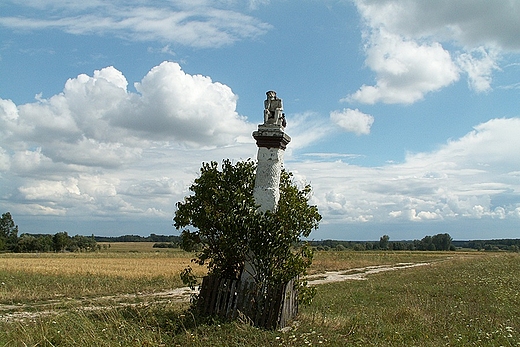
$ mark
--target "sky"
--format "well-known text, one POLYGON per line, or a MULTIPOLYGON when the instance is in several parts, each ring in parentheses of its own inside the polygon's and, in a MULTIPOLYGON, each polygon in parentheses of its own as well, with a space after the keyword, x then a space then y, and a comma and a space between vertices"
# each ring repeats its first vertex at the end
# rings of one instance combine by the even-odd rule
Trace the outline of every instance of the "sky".
POLYGON ((293 173, 297 183, 310 183, 314 191, 309 203, 317 205, 323 219, 310 239, 375 240, 386 234, 393 240, 411 240, 446 232, 457 240, 520 237, 520 0, 248 0, 89 0, 3 0, 0 5, 0 212, 10 212, 21 233, 54 233, 66 230, 70 235, 179 234, 171 225, 176 203, 189 194, 189 186, 198 175, 202 162, 256 158, 257 148, 251 135, 263 121, 263 103, 266 91, 274 89, 283 101, 287 122, 286 132, 292 139, 285 152, 285 168, 293 173))

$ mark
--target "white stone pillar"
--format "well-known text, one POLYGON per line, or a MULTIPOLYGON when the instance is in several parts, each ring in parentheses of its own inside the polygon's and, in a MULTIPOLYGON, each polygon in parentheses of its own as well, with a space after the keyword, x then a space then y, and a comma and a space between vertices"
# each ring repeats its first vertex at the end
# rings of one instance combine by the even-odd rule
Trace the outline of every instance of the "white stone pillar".
POLYGON ((259 125, 258 130, 253 133, 253 136, 257 142, 258 149, 257 162, 258 160, 254 191, 254 197, 257 204, 261 206, 259 208, 260 212, 273 211, 276 209, 279 199, 279 193, 280 177, 283 164, 283 157, 286 146, 291 140, 289 136, 284 133, 281 126, 275 125, 259 125))
MULTIPOLYGON (((286 123, 284 114, 282 113, 283 109, 282 100, 276 97, 276 92, 272 91, 267 91, 267 99, 264 103, 264 123, 258 126, 258 130, 252 134, 258 146, 257 165, 257 170, 255 179, 254 198, 260 212, 274 211, 277 207, 280 196, 279 188, 284 152, 291 139, 284 131, 286 123)), ((241 277, 242 281, 252 281, 256 276, 257 272, 254 265, 254 254, 251 250, 247 257, 241 277)))

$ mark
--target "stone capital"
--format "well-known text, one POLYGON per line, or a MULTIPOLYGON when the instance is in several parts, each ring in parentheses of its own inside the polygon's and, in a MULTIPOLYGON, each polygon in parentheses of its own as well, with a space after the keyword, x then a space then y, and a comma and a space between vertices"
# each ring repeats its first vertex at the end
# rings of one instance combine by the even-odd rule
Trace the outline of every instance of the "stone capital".
POLYGON ((253 136, 256 141, 258 147, 273 148, 277 148, 285 150, 287 145, 291 140, 290 136, 286 134, 281 126, 277 125, 259 125, 257 131, 253 132, 253 136))

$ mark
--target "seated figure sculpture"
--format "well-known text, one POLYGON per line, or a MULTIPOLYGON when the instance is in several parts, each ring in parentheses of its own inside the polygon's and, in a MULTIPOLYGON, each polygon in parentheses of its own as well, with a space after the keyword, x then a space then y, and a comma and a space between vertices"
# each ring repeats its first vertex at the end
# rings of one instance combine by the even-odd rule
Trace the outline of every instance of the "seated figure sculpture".
POLYGON ((284 127, 286 126, 285 114, 283 112, 282 114, 283 108, 282 100, 276 96, 276 92, 271 90, 271 91, 266 92, 267 97, 264 103, 264 124, 275 124, 284 127))

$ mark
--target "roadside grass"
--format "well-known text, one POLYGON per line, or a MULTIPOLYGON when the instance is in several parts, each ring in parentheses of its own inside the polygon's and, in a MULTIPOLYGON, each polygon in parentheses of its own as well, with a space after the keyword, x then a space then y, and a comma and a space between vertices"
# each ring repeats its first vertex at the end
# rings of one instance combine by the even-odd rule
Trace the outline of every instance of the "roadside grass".
POLYGON ((368 280, 337 283, 320 286, 317 297, 311 306, 303 309, 300 315, 300 331, 311 332, 327 337, 328 345, 379 346, 520 346, 520 276, 520 255, 515 253, 481 253, 470 256, 459 254, 448 261, 436 263, 432 265, 372 275, 368 280))
MULTIPOLYGON (((0 346, 196 346, 441 346, 520 346, 520 253, 453 252, 443 253, 413 252, 319 252, 315 259, 320 270, 345 270, 364 266, 429 261, 430 265, 370 275, 367 280, 333 283, 318 286, 318 294, 310 306, 301 308, 298 318, 291 327, 282 331, 264 331, 240 322, 197 321, 187 310, 187 304, 148 301, 125 307, 107 307, 101 310, 92 310, 76 307, 54 315, 30 317, 12 321, 0 321, 0 346)), ((102 295, 110 295, 114 289, 109 284, 102 295)), ((103 284, 91 284, 100 287, 99 292, 103 292, 103 284)), ((79 272, 75 277, 85 277, 79 272)))

